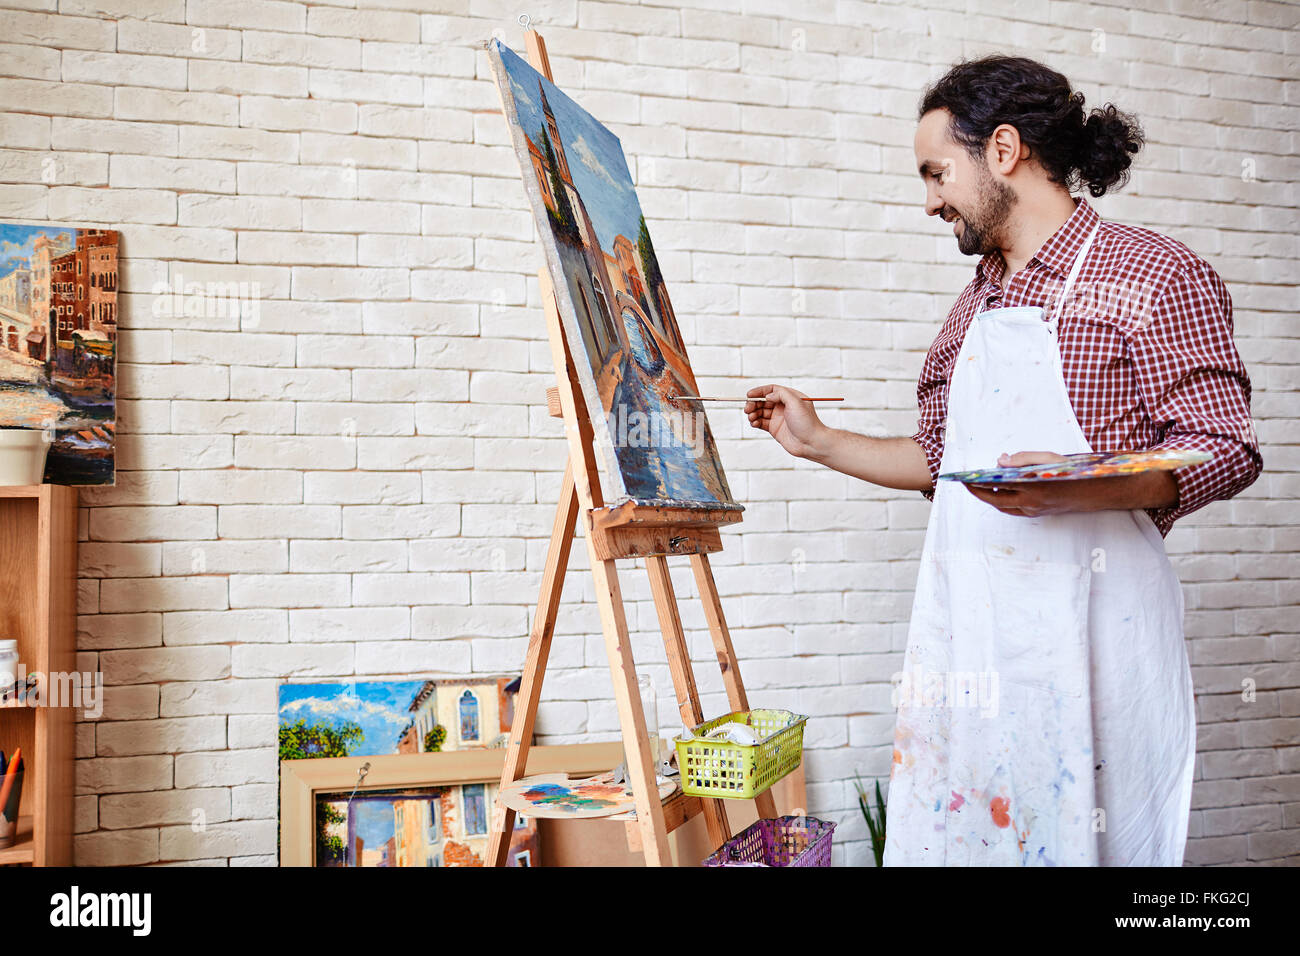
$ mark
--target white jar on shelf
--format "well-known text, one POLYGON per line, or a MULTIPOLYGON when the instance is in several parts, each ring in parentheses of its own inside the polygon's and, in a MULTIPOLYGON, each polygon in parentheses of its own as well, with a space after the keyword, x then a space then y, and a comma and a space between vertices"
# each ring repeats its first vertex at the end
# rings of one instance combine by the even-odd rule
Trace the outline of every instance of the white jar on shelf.
POLYGON ((18 677, 19 658, 17 641, 10 639, 0 640, 0 703, 10 702, 16 696, 16 684, 18 677))
POLYGON ((51 444, 51 433, 38 428, 0 427, 0 486, 10 486, 42 484, 47 457, 51 444))

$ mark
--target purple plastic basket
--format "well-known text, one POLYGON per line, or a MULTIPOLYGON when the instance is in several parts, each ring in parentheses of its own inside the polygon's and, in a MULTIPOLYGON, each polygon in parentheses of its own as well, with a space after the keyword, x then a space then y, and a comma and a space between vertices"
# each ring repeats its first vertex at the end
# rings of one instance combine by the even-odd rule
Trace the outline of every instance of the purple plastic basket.
POLYGON ((831 863, 832 837, 836 824, 805 816, 785 816, 773 819, 762 819, 725 843, 713 854, 704 860, 702 865, 708 867, 739 866, 780 867, 829 867, 831 863))

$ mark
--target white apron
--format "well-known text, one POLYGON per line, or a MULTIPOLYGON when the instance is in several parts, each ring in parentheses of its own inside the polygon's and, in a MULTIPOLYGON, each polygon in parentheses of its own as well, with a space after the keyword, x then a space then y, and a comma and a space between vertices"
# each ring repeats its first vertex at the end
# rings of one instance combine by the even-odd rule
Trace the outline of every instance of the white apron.
MULTIPOLYGON (((1182 865, 1190 805, 1196 732, 1190 668, 1183 643, 1183 595, 1158 530, 1144 510, 1117 510, 1032 517, 1004 515, 954 481, 937 482, 920 566, 902 677, 887 812, 885 865, 1182 865)), ((973 317, 951 375, 942 472, 992 466, 1002 452, 1049 451, 1064 454, 1092 451, 1074 414, 1064 381, 1055 325, 1038 306, 989 310, 973 317)), ((1096 231, 1083 245, 1057 302, 1065 303, 1096 231)))

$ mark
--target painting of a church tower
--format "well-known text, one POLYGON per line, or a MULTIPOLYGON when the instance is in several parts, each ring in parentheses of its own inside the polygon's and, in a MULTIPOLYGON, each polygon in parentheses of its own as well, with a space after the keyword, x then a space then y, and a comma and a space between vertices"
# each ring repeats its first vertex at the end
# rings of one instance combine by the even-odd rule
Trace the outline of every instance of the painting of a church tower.
POLYGON ((508 48, 493 40, 488 50, 551 275, 570 347, 576 354, 579 342, 589 362, 577 364, 586 403, 611 464, 607 478, 617 485, 613 498, 698 507, 739 509, 731 495, 702 406, 677 396, 699 394, 678 324, 619 139, 508 48))

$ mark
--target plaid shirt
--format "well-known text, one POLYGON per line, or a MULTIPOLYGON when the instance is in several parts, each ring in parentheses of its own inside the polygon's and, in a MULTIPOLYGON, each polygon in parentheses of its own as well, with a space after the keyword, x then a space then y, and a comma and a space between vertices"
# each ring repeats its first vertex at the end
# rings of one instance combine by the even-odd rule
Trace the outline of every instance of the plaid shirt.
POLYGON ((1067 391, 1084 434, 1095 452, 1171 447, 1203 450, 1214 454, 1213 461, 1173 473, 1179 497, 1174 507, 1147 510, 1163 536, 1176 520, 1217 499, 1231 497, 1253 483, 1263 467, 1250 411, 1251 381, 1232 340, 1232 304, 1225 285, 1211 267, 1182 244, 1151 231, 1102 221, 1086 200, 1078 200, 1075 212, 1010 281, 1005 293, 1000 286, 1006 263, 997 252, 982 257, 972 282, 961 293, 927 354, 918 383, 919 423, 913 438, 926 453, 932 477, 937 479, 943 450, 949 380, 968 325, 977 312, 990 308, 1048 305, 1059 294, 1079 249, 1096 223, 1101 226, 1058 321, 1058 339, 1067 391))

